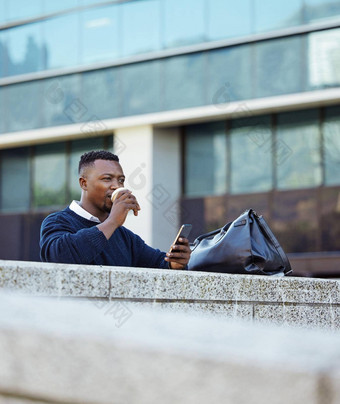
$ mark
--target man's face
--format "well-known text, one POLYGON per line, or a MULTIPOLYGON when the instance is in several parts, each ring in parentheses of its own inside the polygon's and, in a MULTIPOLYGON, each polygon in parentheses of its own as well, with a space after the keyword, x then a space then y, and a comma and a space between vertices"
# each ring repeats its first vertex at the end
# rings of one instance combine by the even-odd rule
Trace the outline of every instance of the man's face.
POLYGON ((85 193, 85 198, 87 207, 90 208, 95 216, 100 216, 100 213, 109 213, 112 207, 111 196, 114 190, 124 186, 125 177, 121 166, 118 162, 109 160, 95 160, 94 164, 85 168, 82 176, 84 180, 80 180, 81 186, 85 193))

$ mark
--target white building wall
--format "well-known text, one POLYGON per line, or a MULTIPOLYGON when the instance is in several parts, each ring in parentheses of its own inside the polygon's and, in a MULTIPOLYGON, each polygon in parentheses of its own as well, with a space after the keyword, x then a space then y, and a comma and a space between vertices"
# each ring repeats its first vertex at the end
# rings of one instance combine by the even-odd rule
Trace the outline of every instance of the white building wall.
POLYGON ((179 225, 178 199, 180 195, 180 138, 177 128, 154 128, 150 125, 116 129, 115 134, 115 151, 119 156, 126 178, 126 186, 133 191, 141 206, 141 210, 136 218, 132 213, 129 213, 126 221, 125 226, 143 238, 148 245, 163 250, 168 250, 177 232, 179 225))

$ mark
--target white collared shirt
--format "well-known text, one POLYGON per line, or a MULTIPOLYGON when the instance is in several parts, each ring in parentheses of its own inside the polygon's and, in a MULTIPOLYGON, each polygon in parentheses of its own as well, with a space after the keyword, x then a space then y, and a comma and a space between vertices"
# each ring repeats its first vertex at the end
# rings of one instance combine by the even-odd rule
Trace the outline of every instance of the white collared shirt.
POLYGON ((69 206, 69 207, 73 212, 82 217, 86 219, 97 223, 101 223, 101 221, 96 217, 91 215, 90 213, 80 206, 80 202, 75 200, 73 200, 69 206))

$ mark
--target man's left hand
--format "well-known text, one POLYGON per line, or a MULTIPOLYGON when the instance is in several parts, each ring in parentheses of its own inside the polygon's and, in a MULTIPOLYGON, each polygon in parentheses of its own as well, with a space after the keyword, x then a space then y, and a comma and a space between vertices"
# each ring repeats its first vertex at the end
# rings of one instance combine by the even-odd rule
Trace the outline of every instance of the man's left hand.
POLYGON ((169 252, 167 252, 165 259, 169 264, 169 267, 172 269, 180 270, 185 268, 189 262, 191 251, 188 239, 184 238, 179 238, 179 243, 171 246, 169 252))

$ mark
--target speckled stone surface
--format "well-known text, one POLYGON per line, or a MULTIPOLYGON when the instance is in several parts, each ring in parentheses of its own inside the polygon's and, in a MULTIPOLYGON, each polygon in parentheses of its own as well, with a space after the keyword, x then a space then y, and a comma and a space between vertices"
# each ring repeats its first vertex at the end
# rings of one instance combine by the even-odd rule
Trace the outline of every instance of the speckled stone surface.
POLYGON ((161 271, 157 270, 129 268, 122 272, 118 270, 111 270, 111 286, 110 297, 168 299, 240 301, 267 302, 293 302, 316 303, 340 303, 340 281, 332 280, 287 277, 283 278, 259 276, 219 274, 200 272, 177 271, 165 270, 161 271))
POLYGON ((133 302, 129 301, 124 303, 133 311, 135 307, 140 308, 147 308, 156 310, 165 310, 169 312, 175 312, 190 313, 190 315, 199 316, 205 315, 210 317, 215 316, 225 318, 235 318, 253 321, 253 305, 248 303, 243 304, 227 303, 199 303, 171 302, 139 302, 141 301, 133 302))
POLYGON ((43 296, 73 296, 96 297, 108 297, 109 293, 109 271, 101 267, 63 264, 55 264, 35 262, 11 261, 0 261, 0 287, 17 290, 27 293, 43 296))
POLYGON ((268 305, 258 304, 254 306, 254 320, 263 323, 273 323, 279 325, 287 325, 306 328, 325 328, 339 330, 340 328, 340 308, 337 306, 334 307, 329 305, 308 305, 286 304, 268 305))
MULTIPOLYGON (((108 308, 110 302, 134 302, 136 306, 149 303, 152 308, 165 307, 176 311, 211 314, 234 318, 248 319, 301 326, 334 329, 340 329, 340 281, 309 278, 249 276, 140 268, 85 266, 34 262, 0 261, 0 287, 41 296, 95 298, 105 299, 108 308)), ((128 317, 128 313, 121 305, 121 309, 128 317)), ((114 311, 119 310, 119 303, 116 304, 114 311)), ((99 301, 98 306, 105 304, 99 301)))
POLYGON ((8 403, 19 404, 26 398, 30 402, 64 403, 173 404, 199 404, 214 403, 237 404, 337 404, 340 381, 340 334, 313 330, 303 330, 233 321, 217 318, 198 317, 190 314, 135 308, 131 317, 120 327, 91 302, 25 297, 0 291, 0 398, 11 396, 8 403))

